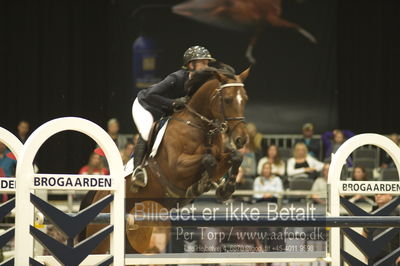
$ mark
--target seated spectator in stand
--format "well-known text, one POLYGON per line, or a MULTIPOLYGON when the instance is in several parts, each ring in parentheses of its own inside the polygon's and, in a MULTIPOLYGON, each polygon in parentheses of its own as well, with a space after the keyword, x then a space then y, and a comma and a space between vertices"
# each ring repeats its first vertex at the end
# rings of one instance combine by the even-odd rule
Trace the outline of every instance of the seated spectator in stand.
POLYGON ((268 147, 267 151, 266 156, 260 159, 258 163, 257 170, 257 174, 259 175, 261 174, 264 163, 269 162, 271 163, 272 167, 272 174, 278 176, 282 177, 285 173, 285 163, 280 157, 278 146, 277 146, 273 144, 268 147))
POLYGON ((327 184, 329 169, 330 164, 329 163, 325 163, 322 170, 322 176, 317 178, 314 182, 311 191, 316 194, 311 195, 312 200, 317 203, 324 204, 326 204, 327 190, 327 184))
POLYGON ((84 166, 80 169, 79 174, 96 175, 105 175, 109 174, 109 171, 104 166, 100 155, 96 153, 92 153, 90 156, 88 164, 84 166))
POLYGON ((0 171, 2 174, 1 178, 2 177, 14 177, 15 175, 15 173, 16 161, 8 157, 7 154, 11 151, 9 151, 4 143, 0 142, 0 171))
MULTIPOLYGON (((389 242, 385 242, 384 247, 381 252, 377 257, 373 259, 372 263, 375 263, 391 253, 395 250, 399 248, 400 244, 400 234, 396 232, 396 235, 389 242)), ((372 208, 371 212, 373 212, 390 202, 394 197, 390 194, 374 194, 374 200, 376 204, 372 208)), ((383 233, 388 228, 370 228, 370 230, 364 228, 362 235, 367 238, 372 239, 379 235, 383 233)), ((398 257, 393 259, 393 261, 385 265, 400 265, 400 257, 398 257)), ((400 215, 398 207, 393 212, 388 215, 392 216, 398 216, 400 215)))
POLYGON ((256 201, 259 202, 264 201, 277 203, 278 196, 277 192, 283 192, 283 186, 282 182, 280 178, 272 174, 272 166, 270 162, 265 162, 262 168, 262 174, 255 179, 253 186, 253 190, 260 193, 253 194, 256 201))
MULTIPOLYGON (((356 135, 352 132, 348 130, 344 130, 334 129, 336 130, 326 132, 322 135, 322 139, 324 147, 325 153, 325 158, 324 156, 325 161, 330 161, 331 159, 331 154, 336 152, 341 145, 348 139, 356 135)), ((348 167, 352 167, 352 161, 351 157, 348 157, 346 162, 348 167)))
POLYGON ((132 141, 134 145, 136 145, 139 137, 139 134, 138 133, 133 135, 133 140, 132 141))
MULTIPOLYGON (((382 168, 394 168, 395 166, 392 158, 388 153, 384 152, 383 153, 381 167, 382 168)), ((398 134, 397 133, 392 133, 389 137, 399 148, 400 146, 400 138, 398 134)))
POLYGON ((135 145, 131 142, 127 142, 125 145, 124 150, 123 148, 120 152, 123 163, 125 165, 132 157, 135 145))
POLYGON ((249 146, 249 147, 255 154, 257 159, 261 157, 262 156, 261 153, 263 152, 264 140, 263 135, 257 131, 256 125, 253 123, 247 123, 246 126, 248 131, 249 137, 249 142, 248 140, 249 146))
POLYGON ((308 153, 308 149, 304 143, 296 143, 294 149, 293 153, 294 157, 288 159, 287 164, 287 173, 289 180, 296 178, 309 178, 314 179, 318 176, 318 172, 322 171, 323 163, 319 161, 310 155, 308 153))
POLYGON ((119 134, 119 131, 120 129, 118 120, 115 118, 113 118, 109 120, 107 124, 107 131, 116 144, 119 150, 123 149, 126 143, 126 138, 125 138, 119 134))
POLYGON ((25 120, 21 120, 18 125, 17 128, 17 135, 16 135, 19 140, 24 144, 26 141, 29 135, 30 126, 29 122, 25 120))
MULTIPOLYGON (((357 166, 353 168, 352 179, 352 181, 367 181, 367 173, 364 167, 358 166, 357 166)), ((365 195, 357 194, 349 197, 347 197, 350 201, 354 203, 358 203, 362 202, 372 204, 370 205, 374 205, 374 202, 372 198, 365 195)))
POLYGON ((317 139, 313 138, 314 130, 314 125, 311 123, 307 123, 303 125, 302 130, 303 138, 296 141, 296 143, 302 142, 303 143, 307 146, 309 155, 310 155, 317 159, 320 157, 320 149, 321 149, 320 145, 320 141, 317 139))
MULTIPOLYGON (((4 143, 0 142, 0 177, 15 177, 15 175, 16 161, 8 156, 9 150, 4 143)), ((5 193, 4 194, 0 194, 1 198, 1 202, 5 202, 9 199, 9 195, 5 193)))
MULTIPOLYGON (((30 124, 29 122, 25 120, 22 120, 18 123, 17 128, 17 135, 16 133, 17 138, 21 141, 22 144, 24 144, 29 136, 30 132, 30 124)), ((35 158, 34 161, 34 172, 37 173, 39 169, 38 168, 37 160, 35 158)))
MULTIPOLYGON (((236 177, 236 184, 235 189, 236 191, 241 190, 251 190, 253 189, 253 185, 254 179, 252 178, 246 178, 244 175, 244 171, 242 167, 239 167, 237 176, 236 177)), ((242 195, 238 196, 234 196, 234 198, 236 201, 247 202, 251 202, 252 196, 245 195, 242 195)))
POLYGON ((247 178, 254 179, 257 173, 257 165, 255 152, 251 150, 248 143, 243 147, 243 148, 239 150, 242 154, 243 156, 243 160, 241 164, 242 169, 243 167, 244 177, 247 178))

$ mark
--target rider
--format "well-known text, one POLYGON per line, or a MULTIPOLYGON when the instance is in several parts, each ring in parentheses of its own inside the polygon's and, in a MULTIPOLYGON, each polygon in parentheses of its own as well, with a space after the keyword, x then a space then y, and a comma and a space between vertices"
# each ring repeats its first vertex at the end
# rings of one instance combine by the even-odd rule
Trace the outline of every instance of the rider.
POLYGON ((194 71, 200 70, 206 68, 210 62, 214 62, 215 60, 207 49, 201 46, 192 46, 186 50, 183 56, 183 65, 181 69, 169 75, 160 82, 140 91, 132 106, 132 112, 133 118, 140 135, 134 151, 134 170, 132 174, 132 179, 136 185, 145 186, 147 182, 145 170, 141 166, 144 157, 146 153, 147 144, 152 126, 153 122, 159 120, 161 117, 169 115, 175 110, 183 109, 188 99, 184 86, 185 82, 190 79, 194 71))

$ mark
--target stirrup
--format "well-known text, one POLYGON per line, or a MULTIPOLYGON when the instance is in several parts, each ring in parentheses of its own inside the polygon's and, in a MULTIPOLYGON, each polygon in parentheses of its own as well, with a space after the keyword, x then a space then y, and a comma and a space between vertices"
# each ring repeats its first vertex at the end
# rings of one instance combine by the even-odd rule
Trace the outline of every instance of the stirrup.
POLYGON ((136 192, 137 192, 140 187, 144 187, 147 185, 148 179, 146 168, 139 166, 134 169, 134 170, 131 177, 132 184, 131 185, 131 191, 136 192))

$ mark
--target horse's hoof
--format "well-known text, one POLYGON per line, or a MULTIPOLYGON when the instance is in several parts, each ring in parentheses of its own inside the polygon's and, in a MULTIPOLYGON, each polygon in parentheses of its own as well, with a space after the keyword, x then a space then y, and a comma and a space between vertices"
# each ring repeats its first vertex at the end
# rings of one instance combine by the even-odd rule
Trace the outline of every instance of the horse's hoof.
POLYGON ((226 184, 219 186, 216 190, 215 194, 216 194, 217 199, 223 202, 231 198, 232 195, 235 190, 235 186, 230 184, 226 184))

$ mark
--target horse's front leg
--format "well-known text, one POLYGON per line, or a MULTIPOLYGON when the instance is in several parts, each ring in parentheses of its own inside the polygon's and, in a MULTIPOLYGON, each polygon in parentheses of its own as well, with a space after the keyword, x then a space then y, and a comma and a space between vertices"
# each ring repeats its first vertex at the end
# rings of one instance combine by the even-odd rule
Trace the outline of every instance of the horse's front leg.
POLYGON ((204 193, 209 191, 212 187, 213 186, 212 182, 215 178, 217 171, 217 161, 215 157, 210 153, 205 153, 207 154, 202 155, 201 163, 205 170, 202 174, 201 178, 197 182, 193 184, 187 189, 186 196, 188 198, 194 198, 199 196, 204 193))
POLYGON ((236 177, 238 173, 239 168, 242 162, 243 158, 242 154, 236 150, 235 150, 230 153, 230 154, 228 163, 231 165, 230 172, 229 170, 228 176, 225 180, 225 182, 219 186, 218 187, 216 191, 216 195, 219 200, 224 201, 230 198, 234 191, 235 191, 236 181, 236 177))

